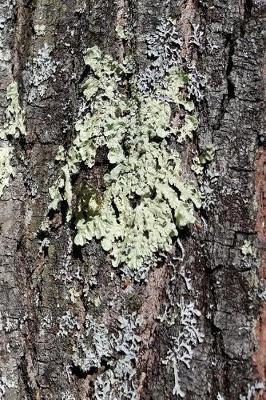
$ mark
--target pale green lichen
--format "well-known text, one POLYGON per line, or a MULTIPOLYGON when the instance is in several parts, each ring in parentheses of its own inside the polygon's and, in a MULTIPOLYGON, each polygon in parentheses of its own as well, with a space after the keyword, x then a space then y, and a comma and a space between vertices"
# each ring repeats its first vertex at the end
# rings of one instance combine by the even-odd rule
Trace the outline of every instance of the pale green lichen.
POLYGON ((0 131, 0 138, 5 140, 10 137, 18 138, 20 134, 24 135, 26 134, 25 125, 25 112, 21 109, 19 101, 18 87, 16 82, 13 82, 8 85, 6 95, 9 104, 6 110, 6 119, 3 127, 0 131))
POLYGON ((34 26, 34 30, 37 36, 44 36, 45 34, 46 26, 43 24, 35 24, 34 26))
POLYGON ((76 245, 83 245, 94 238, 100 240, 104 250, 111 251, 113 266, 124 264, 133 269, 139 268, 158 251, 171 251, 173 238, 177 237, 179 229, 195 221, 194 208, 200 208, 200 198, 192 183, 182 178, 182 170, 178 153, 169 147, 167 140, 172 137, 181 142, 190 137, 197 126, 197 120, 193 114, 194 105, 188 98, 186 94, 187 75, 174 66, 170 68, 165 79, 164 87, 158 85, 149 93, 140 92, 137 88, 139 84, 131 83, 131 98, 126 95, 123 83, 127 73, 126 66, 118 63, 109 56, 103 55, 97 47, 89 48, 84 60, 94 73, 84 84, 84 94, 89 103, 89 112, 76 123, 77 137, 66 154, 61 147, 57 158, 66 160, 61 177, 50 190, 52 201, 50 208, 56 209, 61 200, 67 201, 69 208, 68 221, 71 216, 72 191, 71 186, 71 176, 78 173, 82 162, 91 169, 94 165, 97 149, 105 146, 108 151, 108 158, 113 168, 105 177, 106 189, 99 203, 92 197, 89 202, 89 207, 94 208, 94 214, 86 218, 81 218, 77 224, 76 245), (172 117, 173 109, 184 114, 183 124, 172 117))
POLYGON ((20 105, 19 100, 18 87, 16 82, 13 82, 8 85, 6 95, 7 99, 9 103, 5 115, 5 121, 3 125, 2 129, 0 129, 0 137, 3 141, 3 143, 0 147, 0 197, 2 196, 4 188, 9 185, 8 184, 11 176, 14 175, 14 169, 11 164, 12 156, 12 147, 7 143, 8 139, 12 137, 17 139, 21 135, 26 135, 25 122, 25 114, 20 105))
POLYGON ((0 197, 2 196, 4 188, 8 185, 10 177, 11 176, 13 175, 14 171, 12 166, 10 162, 12 156, 11 155, 11 148, 8 146, 2 146, 4 147, 0 147, 0 197))
POLYGON ((205 167, 208 163, 212 162, 214 158, 216 149, 215 148, 213 145, 208 145, 204 151, 198 156, 193 159, 193 163, 191 167, 192 170, 198 175, 202 175, 205 167))
POLYGON ((245 257, 250 256, 254 257, 256 254, 256 249, 254 248, 249 240, 245 240, 241 248, 241 251, 242 253, 245 257))
POLYGON ((126 39, 126 36, 125 31, 123 26, 119 25, 117 25, 115 29, 116 32, 118 37, 121 39, 126 39))
POLYGON ((115 30, 119 39, 125 40, 129 40, 133 37, 133 33, 132 32, 129 28, 118 24, 115 28, 115 30))

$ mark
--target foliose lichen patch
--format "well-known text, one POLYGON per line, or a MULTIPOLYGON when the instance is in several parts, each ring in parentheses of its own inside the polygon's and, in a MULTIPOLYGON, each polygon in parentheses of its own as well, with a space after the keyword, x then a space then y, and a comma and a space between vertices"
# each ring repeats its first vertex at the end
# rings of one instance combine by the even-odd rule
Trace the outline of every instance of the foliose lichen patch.
MULTIPOLYGON (((45 94, 48 87, 48 80, 52 78, 57 68, 57 64, 53 58, 51 54, 53 50, 52 46, 46 43, 44 43, 42 47, 38 51, 36 56, 32 60, 31 64, 27 65, 28 68, 30 89, 28 96, 28 100, 31 104, 37 98, 42 98, 45 94)), ((40 25, 34 27, 38 35, 43 35, 45 27, 46 26, 40 25)))
POLYGON ((111 253, 113 266, 125 264, 132 269, 138 269, 158 251, 167 252, 171 250, 173 239, 178 236, 178 230, 195 221, 194 208, 199 208, 201 204, 199 195, 193 184, 182 177, 182 169, 178 152, 170 148, 168 141, 172 137, 178 142, 182 142, 191 137, 197 126, 197 120, 194 114, 194 105, 190 100, 186 89, 189 79, 187 75, 176 66, 172 65, 167 70, 163 84, 155 83, 149 92, 144 92, 139 89, 139 83, 135 78, 130 79, 127 65, 116 62, 111 56, 103 54, 96 46, 87 50, 85 62, 91 69, 91 75, 84 85, 84 95, 87 101, 87 112, 76 124, 77 136, 72 145, 67 151, 60 147, 57 159, 65 161, 60 178, 50 190, 52 201, 49 208, 56 209, 61 200, 65 200, 69 205, 68 221, 71 217, 72 195, 71 179, 73 175, 78 174, 82 163, 91 169, 94 165, 97 150, 103 147, 107 148, 111 171, 104 177, 106 188, 102 196, 92 195, 88 202, 89 212, 88 218, 78 220, 75 243, 82 246, 93 238, 100 239, 103 249, 111 253), (130 97, 126 87, 129 81, 130 97))
POLYGON ((6 140, 11 137, 17 138, 21 135, 26 135, 25 124, 25 114, 20 106, 19 99, 18 86, 15 81, 9 84, 7 88, 6 96, 9 104, 6 110, 6 119, 2 129, 0 129, 0 139, 6 140))
MULTIPOLYGON (((161 23, 146 39, 148 65, 141 74, 134 69, 134 63, 131 58, 119 63, 96 47, 88 48, 84 60, 90 75, 83 85, 85 104, 75 125, 77 136, 68 148, 60 146, 56 158, 61 165, 59 178, 50 189, 51 201, 49 210, 57 210, 61 202, 67 205, 67 222, 75 225, 76 231, 74 242, 80 247, 94 239, 99 240, 104 250, 109 253, 114 267, 119 267, 119 272, 137 282, 141 282, 147 278, 149 269, 165 259, 165 253, 170 252, 182 229, 195 221, 195 212, 201 205, 201 197, 195 185, 189 178, 191 170, 182 165, 181 149, 186 149, 186 142, 191 140, 198 124, 192 98, 201 99, 201 89, 196 72, 187 74, 179 67, 182 63, 179 52, 181 42, 175 20, 161 23), (104 166, 106 173, 100 185, 93 187, 93 180, 84 178, 84 170, 93 176, 104 156, 108 159, 104 166)), ((93 373, 92 398, 102 400, 107 398, 126 399, 135 399, 139 398, 138 387, 137 359, 141 350, 141 327, 138 315, 124 308, 116 298, 108 303, 114 312, 112 323, 101 313, 99 305, 103 299, 101 290, 91 290, 97 283, 93 273, 91 280, 83 289, 83 297, 90 306, 82 325, 72 313, 64 314, 60 320, 58 336, 65 339, 76 328, 77 332, 70 368, 76 368, 87 375, 93 373)), ((161 322, 171 326, 180 315, 183 327, 178 337, 171 337, 171 348, 164 357, 167 371, 174 372, 175 382, 173 392, 176 397, 185 392, 180 386, 179 370, 182 365, 190 366, 194 349, 203 338, 198 326, 200 314, 193 301, 187 302, 182 298, 177 302, 176 294, 167 311, 167 316, 161 322)), ((198 167, 202 167, 202 172, 214 156, 210 147, 198 161, 198 167)), ((68 294, 69 299, 74 305, 80 294, 72 286, 68 294)), ((120 39, 126 40, 126 29, 117 27, 117 33, 120 39)))
POLYGON ((256 254, 256 250, 252 245, 252 244, 249 240, 245 240, 241 248, 241 251, 242 253, 245 257, 252 256, 254 257, 256 254))
POLYGON ((98 372, 94 383, 94 390, 93 399, 98 400, 104 400, 108 398, 120 400, 124 399, 137 400, 136 377, 136 360, 140 345, 140 338, 136 333, 139 323, 139 319, 135 313, 130 314, 124 313, 116 319, 117 329, 113 333, 109 331, 105 325, 96 321, 91 315, 87 314, 85 325, 86 328, 84 333, 78 337, 78 346, 74 348, 73 361, 75 366, 78 366, 83 372, 94 370, 98 372), (109 368, 103 369, 103 365, 108 365, 109 368), (91 342, 89 347, 85 342, 89 341, 91 342))
POLYGON ((175 264, 171 262, 170 265, 173 269, 173 277, 168 283, 166 290, 167 300, 165 304, 163 313, 160 317, 161 323, 165 325, 169 331, 174 333, 171 336, 171 342, 166 355, 162 362, 167 368, 171 367, 174 375, 174 386, 172 392, 175 398, 184 398, 186 394, 185 388, 181 378, 181 371, 183 367, 190 369, 197 346, 203 342, 204 338, 202 327, 202 315, 197 306, 195 299, 195 291, 192 285, 191 279, 188 274, 187 276, 183 265, 179 273, 184 280, 185 286, 185 290, 184 295, 179 296, 176 290, 176 282, 178 274, 175 264), (177 324, 180 326, 179 330, 173 329, 177 324))
POLYGON ((14 170, 10 162, 12 157, 11 152, 11 148, 8 146, 1 146, 0 149, 0 197, 2 196, 4 188, 8 185, 10 177, 11 176, 13 175, 14 171, 14 170))
POLYGON ((13 82, 8 85, 7 90, 6 96, 9 104, 6 110, 5 121, 2 128, 0 130, 0 198, 3 193, 4 188, 8 185, 10 177, 14 174, 14 169, 11 164, 13 150, 11 144, 9 143, 9 139, 13 138, 17 139, 20 135, 26 135, 25 122, 25 116, 24 112, 20 106, 19 100, 18 87, 16 82, 13 82))

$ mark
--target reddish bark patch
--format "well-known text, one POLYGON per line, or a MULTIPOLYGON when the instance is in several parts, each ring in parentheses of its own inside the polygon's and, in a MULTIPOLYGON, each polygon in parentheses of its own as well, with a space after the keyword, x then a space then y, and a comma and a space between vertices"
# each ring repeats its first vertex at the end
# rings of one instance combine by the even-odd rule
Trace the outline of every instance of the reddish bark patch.
POLYGON ((139 379, 137 393, 140 400, 146 377, 152 370, 156 359, 156 349, 154 348, 155 330, 158 323, 158 317, 160 312, 160 308, 165 289, 168 273, 166 264, 160 268, 158 268, 151 272, 148 281, 146 288, 146 295, 140 310, 140 317, 142 318, 142 322, 140 328, 141 346, 137 362, 137 366, 139 371, 139 379))
MULTIPOLYGON (((265 288, 266 282, 266 149, 260 149, 257 156, 256 167, 256 192, 258 207, 256 226, 256 231, 257 231, 261 249, 261 256, 260 277, 265 288)), ((256 327, 256 332, 258 343, 258 349, 254 356, 254 360, 260 382, 266 383, 266 301, 262 301, 260 312, 256 327)), ((258 395, 257 399, 266 399, 266 392, 264 391, 258 395)))
POLYGON ((181 51, 182 56, 186 58, 191 52, 190 46, 190 42, 192 35, 192 22, 194 19, 196 9, 195 7, 194 0, 188 0, 185 6, 182 10, 182 15, 179 22, 179 25, 181 28, 182 33, 184 41, 184 44, 181 51))
MULTIPOLYGON (((118 0, 117 3, 117 11, 116 26, 118 26, 124 28, 126 23, 126 18, 125 13, 126 15, 125 7, 126 9, 125 0, 118 0)), ((123 63, 124 56, 125 50, 124 46, 123 41, 124 40, 120 39, 119 40, 118 58, 120 63, 123 63)))

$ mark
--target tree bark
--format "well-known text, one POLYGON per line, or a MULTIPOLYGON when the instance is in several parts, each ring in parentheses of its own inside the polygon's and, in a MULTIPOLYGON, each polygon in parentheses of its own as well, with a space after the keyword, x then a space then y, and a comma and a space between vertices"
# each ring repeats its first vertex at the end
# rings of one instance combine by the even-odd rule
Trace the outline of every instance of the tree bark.
MULTIPOLYGON (((0 121, 4 125, 9 101, 5 93, 10 82, 17 81, 20 107, 25 113, 26 136, 7 138, 13 150, 12 163, 14 170, 0 200, 0 329, 0 399, 62 400, 109 399, 212 399, 265 399, 265 310, 260 312, 263 302, 263 267, 265 276, 264 184, 263 87, 263 19, 264 3, 260 0, 208 0, 115 0, 26 0, 0 0, 0 94, 1 98, 0 121), (110 258, 96 239, 82 247, 74 245, 75 223, 66 221, 65 205, 58 211, 49 214, 51 230, 47 231, 39 229, 47 214, 50 201, 49 189, 58 177, 60 167, 55 158, 60 144, 68 148, 76 136, 75 125, 83 105, 82 85, 90 73, 84 62, 85 50, 95 45, 121 63, 128 54, 133 58, 140 76, 150 64, 146 39, 170 18, 176 21, 179 38, 180 67, 195 77, 195 90, 191 95, 195 102, 200 124, 192 140, 182 148, 182 159, 188 171, 193 155, 200 154, 210 143, 216 150, 208 174, 198 181, 198 187, 206 196, 204 207, 199 210, 196 224, 185 230, 175 245, 175 257, 169 257, 150 270, 146 281, 137 282, 120 274, 111 264, 110 258), (131 30, 130 40, 125 40, 117 35, 117 25, 131 30), (243 247, 247 240, 257 254, 245 254, 243 247), (178 348, 178 339, 182 338, 185 348, 178 348), (94 355, 94 364, 85 360, 94 355), (185 363, 181 357, 190 354, 185 363), (172 350, 176 358, 169 359, 172 350)), ((73 183, 74 191, 85 181, 96 187, 109 165, 103 150, 93 170, 84 168, 73 183)))

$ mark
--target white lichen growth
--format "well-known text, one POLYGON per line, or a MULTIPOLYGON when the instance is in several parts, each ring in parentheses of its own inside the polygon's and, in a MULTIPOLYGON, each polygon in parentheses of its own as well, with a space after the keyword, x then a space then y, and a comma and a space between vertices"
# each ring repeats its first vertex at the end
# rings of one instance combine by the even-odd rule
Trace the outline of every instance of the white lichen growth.
POLYGON ((83 371, 98 370, 97 377, 94 384, 94 393, 93 400, 100 400, 112 399, 121 400, 137 400, 137 391, 135 385, 136 371, 136 362, 140 346, 140 339, 136 332, 139 325, 138 317, 134 313, 121 315, 117 320, 117 327, 116 332, 111 333, 103 323, 98 323, 93 316, 87 314, 85 328, 86 326, 85 334, 78 337, 78 348, 74 349, 73 363, 83 371), (109 366, 104 371, 102 367, 103 364, 109 366))
POLYGON ((168 352, 165 360, 164 361, 165 364, 171 364, 173 369, 175 384, 173 390, 173 395, 183 398, 185 397, 185 393, 182 389, 180 383, 179 372, 180 364, 184 365, 189 369, 191 365, 191 361, 193 357, 194 349, 198 343, 202 343, 204 336, 198 327, 198 319, 201 315, 200 311, 196 309, 193 302, 185 302, 184 298, 180 298, 180 302, 176 303, 178 310, 173 314, 171 318, 166 320, 171 326, 174 322, 179 314, 180 316, 178 321, 181 327, 181 328, 177 336, 172 336, 172 345, 168 352))
POLYGON ((139 77, 138 82, 138 86, 141 92, 150 92, 157 84, 163 85, 165 77, 169 69, 173 66, 179 65, 182 63, 180 53, 181 43, 182 45, 177 25, 175 20, 169 19, 169 20, 161 22, 154 31, 146 37, 147 49, 146 53, 151 65, 149 65, 139 77))
POLYGON ((192 24, 192 32, 191 37, 189 41, 189 43, 193 44, 197 46, 201 49, 203 45, 203 35, 204 35, 203 31, 200 30, 200 25, 198 24, 192 24))
POLYGON ((197 175, 202 175, 204 170, 204 169, 208 163, 212 162, 214 158, 216 149, 215 148, 213 145, 208 145, 204 151, 198 156, 193 159, 193 163, 191 167, 191 168, 195 173, 197 175))
POLYGON ((266 299, 266 288, 259 294, 259 298, 263 300, 264 302, 266 299))
POLYGON ((254 257, 256 254, 256 249, 254 248, 249 240, 245 240, 241 248, 241 249, 242 254, 246 257, 249 256, 254 257))
POLYGON ((112 346, 116 353, 120 355, 114 366, 98 376, 95 382, 95 400, 115 399, 118 400, 136 400, 138 399, 136 386, 134 381, 136 377, 136 363, 140 345, 140 337, 135 333, 139 323, 138 319, 135 314, 124 316, 119 317, 119 332, 118 336, 112 334, 112 346))
POLYGON ((57 336, 63 337, 67 337, 72 331, 79 331, 80 329, 80 325, 79 323, 73 314, 68 310, 60 319, 59 322, 59 329, 57 333, 57 336))
POLYGON ((190 279, 185 270, 183 265, 178 272, 176 265, 177 258, 173 256, 173 261, 169 263, 173 270, 173 276, 166 289, 167 299, 163 313, 159 318, 161 322, 165 324, 166 329, 172 332, 170 345, 166 355, 162 362, 168 367, 172 368, 174 379, 173 395, 177 398, 183 398, 186 396, 185 389, 181 381, 181 369, 184 367, 190 369, 196 348, 204 339, 204 335, 200 327, 201 313, 197 308, 193 297, 191 296, 194 291, 190 279), (186 298, 182 294, 179 300, 177 300, 176 286, 178 274, 184 279, 185 286, 187 291, 186 298), (179 328, 177 333, 176 330, 177 324, 179 328))
POLYGON ((67 391, 62 393, 60 399, 63 400, 76 400, 76 398, 68 389, 67 391))
POLYGON ((29 92, 28 99, 30 102, 34 101, 38 96, 43 97, 47 89, 47 83, 49 79, 53 77, 57 67, 57 64, 51 55, 53 48, 45 42, 44 45, 38 50, 37 55, 33 58, 31 63, 28 67, 29 73, 29 83, 31 87, 29 92))
POLYGON ((34 30, 37 36, 44 36, 45 34, 46 26, 43 24, 35 24, 34 26, 34 30))
POLYGON ((15 387, 15 383, 8 378, 4 375, 0 376, 0 399, 4 399, 6 394, 8 394, 9 389, 13 388, 15 387))
POLYGON ((190 69, 189 76, 190 79, 189 84, 189 89, 188 87, 189 93, 198 101, 196 102, 200 102, 203 100, 204 96, 204 89, 206 85, 207 81, 206 76, 205 76, 199 72, 194 63, 188 68, 190 69))
POLYGON ((18 138, 20 134, 21 135, 26 135, 25 124, 25 114, 21 107, 19 101, 19 96, 17 82, 13 82, 8 85, 6 93, 7 101, 8 99, 9 104, 6 110, 5 117, 5 122, 2 129, 0 129, 0 139, 6 140, 10 137, 18 138))
POLYGON ((18 87, 16 82, 13 82, 8 85, 6 95, 9 104, 6 110, 5 117, 5 121, 2 128, 0 130, 0 138, 2 141, 0 147, 0 197, 2 196, 4 188, 9 184, 10 177, 14 175, 14 169, 11 163, 13 152, 12 147, 8 141, 11 137, 17 139, 21 135, 26 135, 25 122, 25 116, 24 112, 20 106, 19 99, 18 87))
POLYGON ((10 37, 10 32, 12 25, 12 19, 14 14, 15 4, 15 0, 3 0, 0 4, 0 62, 1 76, 4 77, 8 71, 10 74, 10 69, 12 62, 11 48, 10 37))
MULTIPOLYGON (((208 210, 212 207, 217 203, 217 192, 215 189, 216 184, 217 186, 218 181, 219 173, 209 166, 206 170, 202 176, 198 175, 198 180, 201 176, 202 179, 199 190, 201 192, 202 206, 203 209, 208 210)), ((194 169, 195 173, 197 172, 194 169)))
POLYGON ((93 368, 101 368, 101 359, 111 357, 112 351, 112 346, 110 341, 109 332, 105 325, 102 323, 97 323, 93 316, 87 313, 85 324, 85 333, 78 336, 77 346, 74 350, 73 361, 75 365, 80 367, 82 371, 88 371, 93 368), (86 344, 89 339, 90 343, 86 344))
POLYGON ((7 146, 3 146, 5 147, 0 147, 0 197, 2 196, 4 188, 8 186, 10 177, 14 174, 14 170, 10 162, 10 161, 12 157, 11 147, 7 146))
POLYGON ((256 382, 256 383, 252 385, 248 385, 248 390, 246 395, 241 395, 239 396, 239 400, 252 400, 256 398, 258 393, 258 392, 263 391, 264 393, 265 387, 264 383, 260 382, 256 382))
POLYGON ((72 198, 71 176, 78 173, 82 162, 91 169, 94 165, 97 149, 107 147, 109 163, 114 166, 110 173, 105 175, 106 190, 102 195, 92 196, 89 202, 89 219, 81 218, 77 224, 76 245, 82 245, 94 238, 101 240, 102 247, 111 253, 114 267, 124 264, 133 269, 138 269, 158 251, 171 251, 173 238, 177 237, 179 229, 195 221, 194 208, 200 208, 200 198, 192 183, 182 178, 182 170, 178 153, 169 147, 168 139, 172 137, 181 142, 190 137, 197 126, 197 121, 193 113, 193 103, 188 99, 185 89, 189 78, 175 66, 170 68, 165 79, 164 87, 157 85, 148 93, 140 92, 132 81, 131 91, 132 95, 129 99, 123 88, 123 80, 127 74, 126 66, 118 63, 109 56, 104 56, 97 47, 90 48, 85 57, 85 63, 90 67, 93 74, 84 84, 84 95, 88 102, 88 113, 76 123, 77 137, 66 154, 60 149, 58 157, 67 161, 62 170, 62 175, 50 191, 52 201, 50 207, 56 209, 61 200, 67 201, 69 208, 68 220, 70 219, 72 198), (183 123, 177 123, 172 116, 172 108, 184 114, 183 123))

